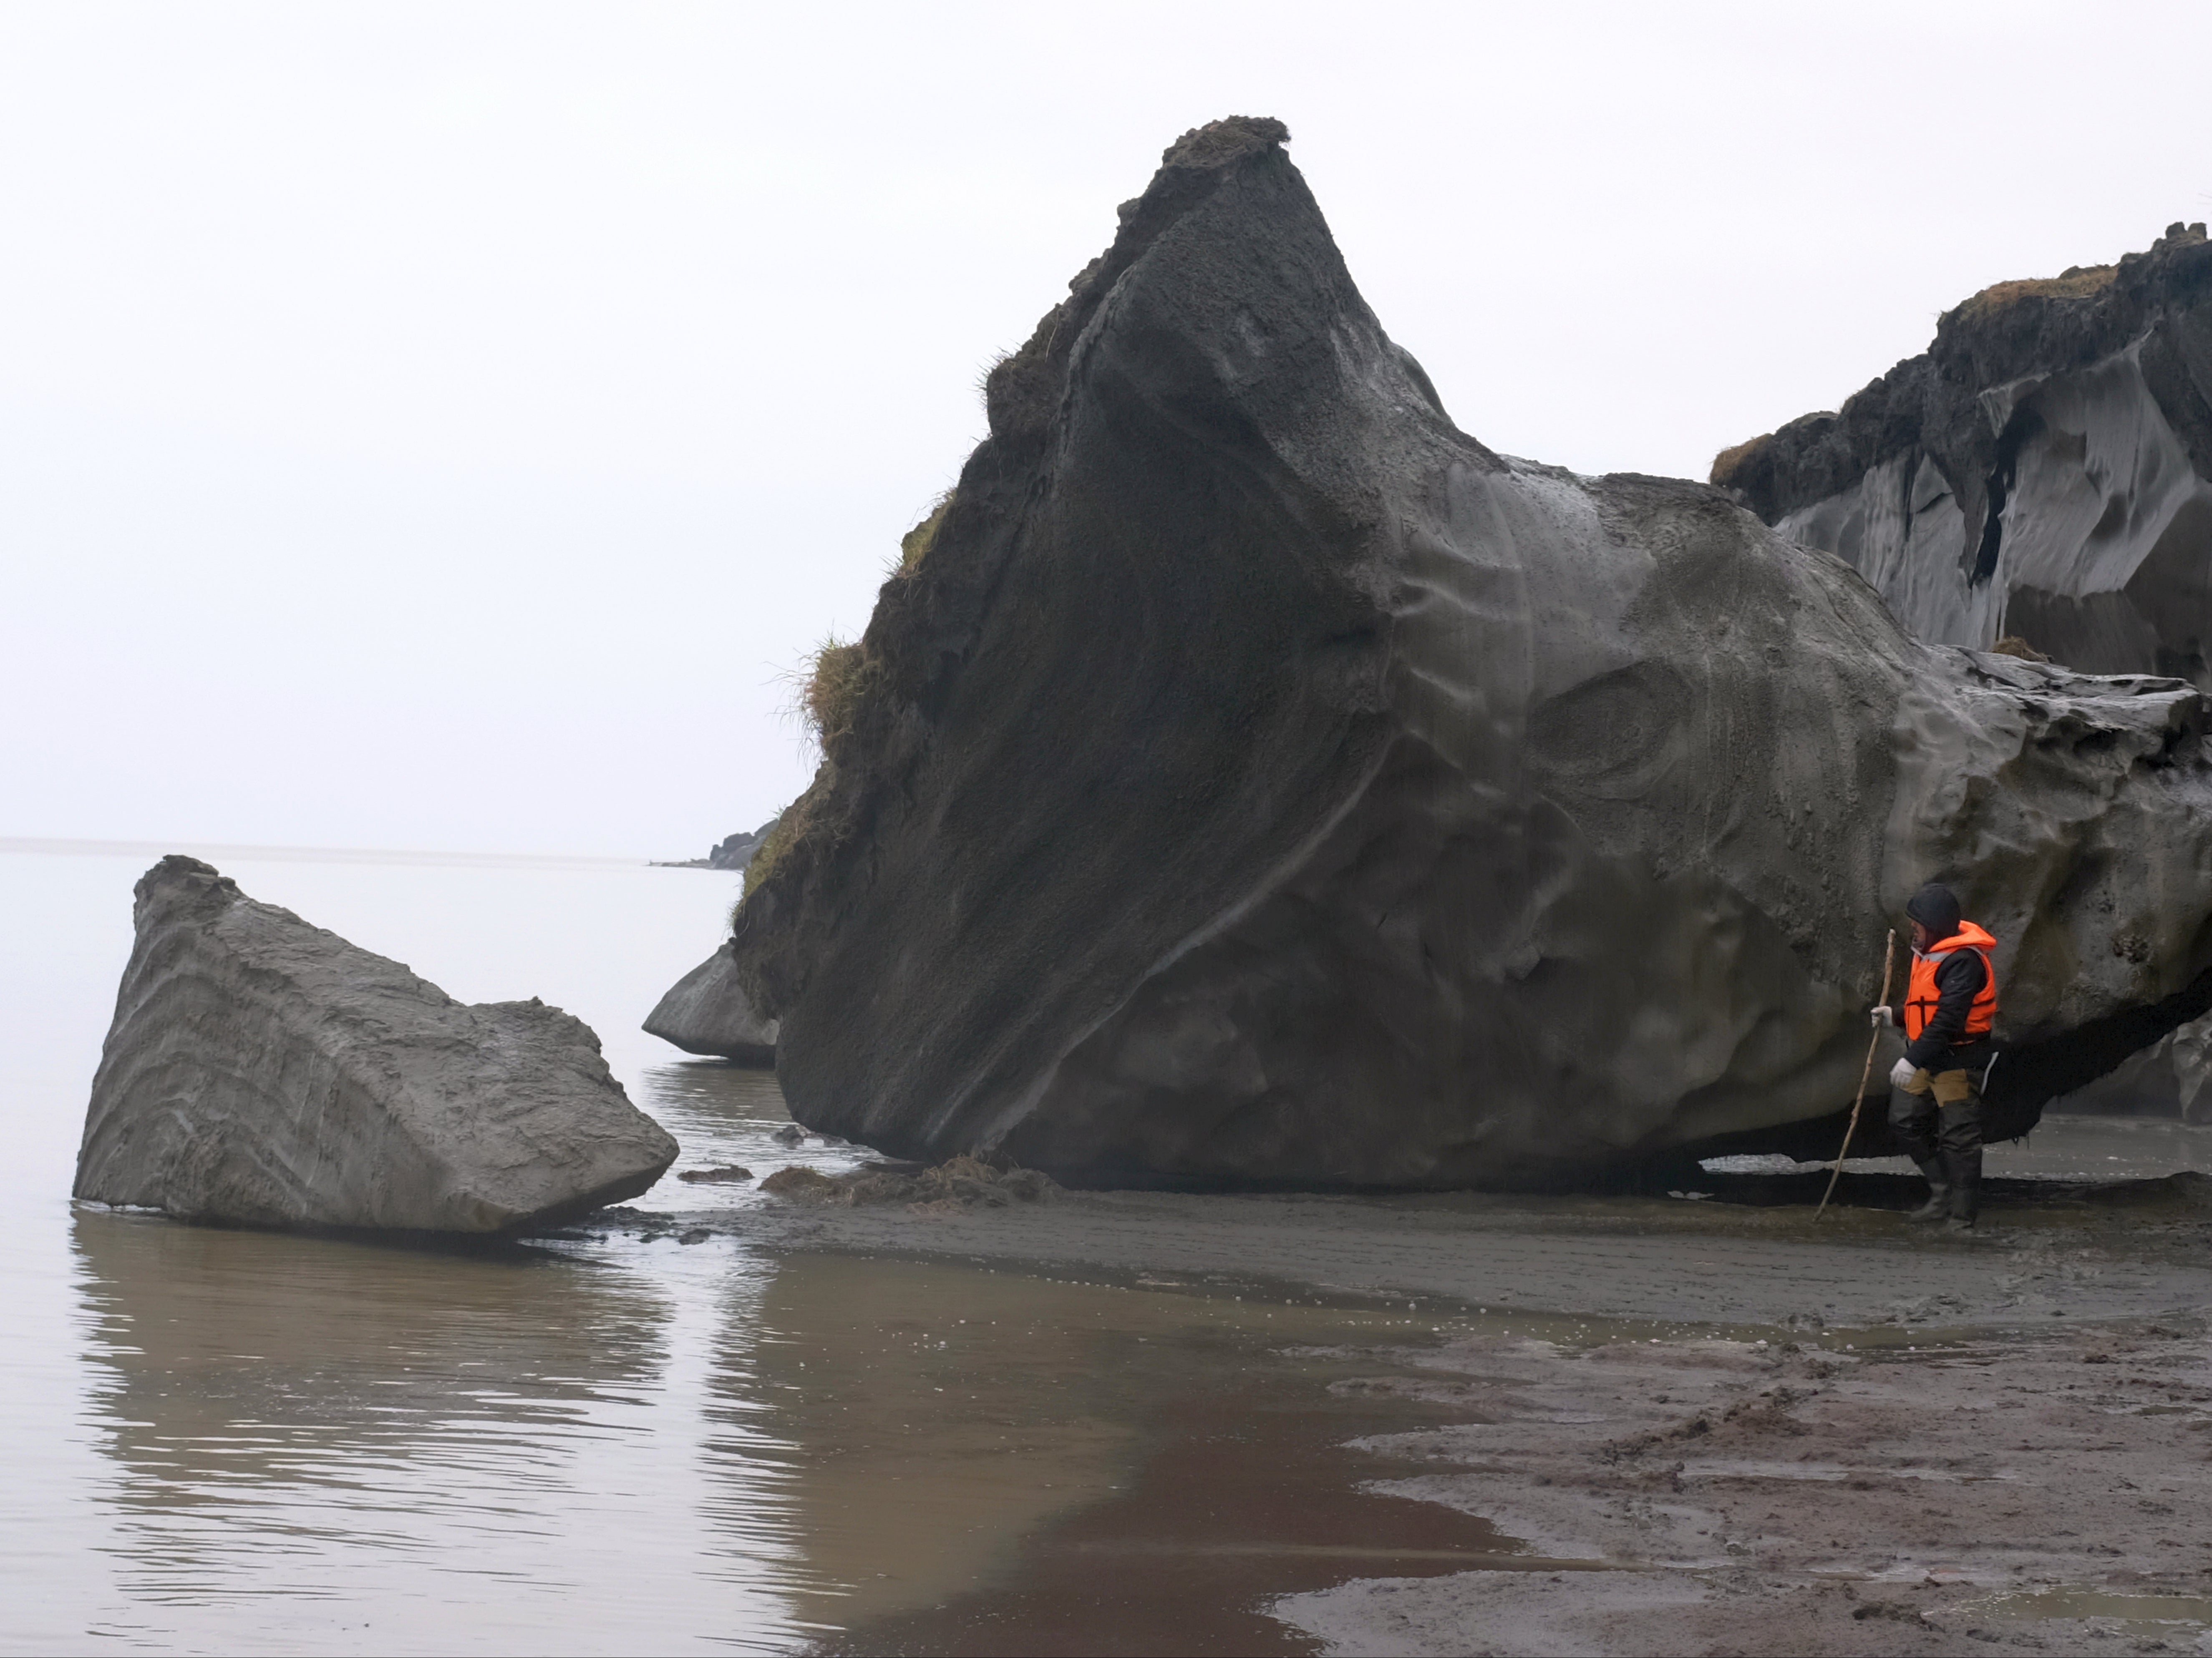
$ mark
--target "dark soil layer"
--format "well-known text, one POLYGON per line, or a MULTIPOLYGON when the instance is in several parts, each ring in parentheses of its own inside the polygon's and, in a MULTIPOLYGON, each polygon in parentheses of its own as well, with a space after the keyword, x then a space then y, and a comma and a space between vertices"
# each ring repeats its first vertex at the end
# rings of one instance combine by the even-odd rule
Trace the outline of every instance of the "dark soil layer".
POLYGON ((2191 315, 2212 301, 2212 246, 2202 233, 2179 227, 2147 252, 2129 253, 2094 283, 2057 279, 2002 283, 1942 314, 1929 351, 1900 362, 1845 401, 1840 411, 1809 414, 1717 458, 1711 482, 1736 492, 1767 523, 1840 491, 1881 463, 1907 449, 1920 447, 1935 459, 1972 526, 1984 527, 1991 519, 1990 478, 1998 477, 2007 433, 1995 428, 1979 401, 1982 392, 2028 377, 2084 367, 2150 333, 2160 361, 2148 366, 2161 411, 2184 441, 2200 476, 2212 477, 2212 411, 2203 380, 2212 364, 2192 364, 2188 345, 2206 325, 2191 315), (2180 335, 2158 326, 2171 320, 2188 325, 2180 335))

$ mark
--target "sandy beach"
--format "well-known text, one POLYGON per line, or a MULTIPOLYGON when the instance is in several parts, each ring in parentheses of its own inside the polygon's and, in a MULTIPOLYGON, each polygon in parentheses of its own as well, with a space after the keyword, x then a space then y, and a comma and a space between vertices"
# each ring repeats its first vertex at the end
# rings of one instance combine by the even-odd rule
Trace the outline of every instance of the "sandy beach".
POLYGON ((1047 1203, 943 1213, 762 1201, 631 1219, 641 1230, 732 1232, 772 1249, 988 1262, 1003 1270, 1305 1303, 1332 1299, 1485 1317, 1484 1335, 1329 1353, 1376 1370, 1330 1384, 1403 1419, 1351 1447, 1397 1470, 1362 1489, 1480 1517, 1513 1540, 1517 1558, 1442 1576, 1361 1578, 1274 1600, 1270 1611, 1328 1653, 1834 1653, 2199 1650, 2211 1614, 2212 1370, 2201 1339, 2211 1291, 2212 1181, 2189 1175, 2099 1186, 1995 1181, 1986 1230, 1966 1240, 1931 1234, 1903 1218, 1910 1181, 1858 1175, 1818 1224, 1784 1182, 1717 1179, 1708 1199, 1234 1196, 1060 1193, 1047 1203))

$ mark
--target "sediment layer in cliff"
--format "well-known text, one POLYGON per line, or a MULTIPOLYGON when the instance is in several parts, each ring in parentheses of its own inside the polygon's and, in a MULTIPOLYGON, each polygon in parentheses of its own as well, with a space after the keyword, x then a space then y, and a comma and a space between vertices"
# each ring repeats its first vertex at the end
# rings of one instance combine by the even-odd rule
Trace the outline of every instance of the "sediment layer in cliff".
POLYGON ((1929 351, 1899 364, 1831 413, 1810 414, 1717 457, 1711 478, 1790 538, 1838 554, 1873 583, 1905 628, 1928 641, 1985 647, 2007 634, 2082 671, 2172 674, 2212 684, 2212 250, 2203 224, 2175 225, 2148 251, 2047 280, 2000 282, 1943 315, 1929 351))

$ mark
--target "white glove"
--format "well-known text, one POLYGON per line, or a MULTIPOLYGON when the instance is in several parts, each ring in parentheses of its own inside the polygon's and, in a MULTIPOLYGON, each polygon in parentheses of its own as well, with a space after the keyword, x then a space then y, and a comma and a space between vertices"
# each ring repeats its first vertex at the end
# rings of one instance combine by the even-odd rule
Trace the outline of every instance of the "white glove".
POLYGON ((1894 1009, 1887 1004, 1872 1007, 1869 1011, 1870 1025, 1876 1027, 1894 1027, 1896 1023, 1894 1009))
POLYGON ((1900 1058, 1892 1068, 1889 1073, 1889 1082, 1893 1088, 1903 1089, 1909 1084, 1917 1069, 1909 1060, 1900 1058))

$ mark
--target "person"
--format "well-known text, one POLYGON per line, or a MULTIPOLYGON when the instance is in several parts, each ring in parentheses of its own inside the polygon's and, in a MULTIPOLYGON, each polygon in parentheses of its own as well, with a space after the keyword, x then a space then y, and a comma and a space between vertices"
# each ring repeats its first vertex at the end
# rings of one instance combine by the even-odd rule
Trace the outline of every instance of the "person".
POLYGON ((1998 1004, 1993 937, 1978 924, 1963 919, 1958 898, 1945 884, 1932 883, 1921 889, 1905 905, 1912 937, 1912 963, 1902 1005, 1871 1010, 1875 1023, 1902 1027, 1908 1045, 1891 1072, 1890 1125, 1929 1182, 1930 1196, 1911 1218, 1971 1232, 1976 1224, 1983 1156, 1981 1088, 1995 1052, 1990 1039, 1998 1004))

